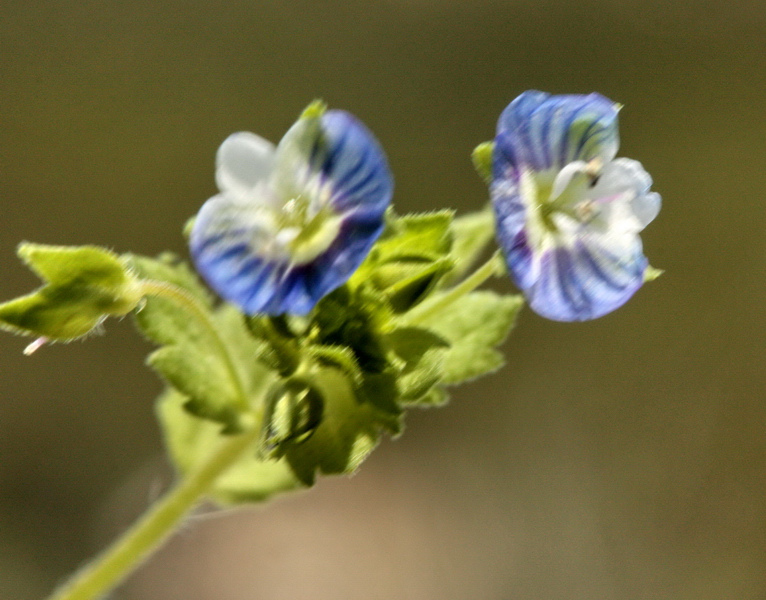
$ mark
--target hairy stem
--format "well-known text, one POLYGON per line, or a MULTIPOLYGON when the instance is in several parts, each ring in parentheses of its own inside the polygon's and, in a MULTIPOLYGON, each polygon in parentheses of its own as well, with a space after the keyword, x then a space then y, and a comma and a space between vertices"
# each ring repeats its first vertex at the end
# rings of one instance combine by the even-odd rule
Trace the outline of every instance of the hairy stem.
POLYGON ((101 555, 77 573, 51 596, 48 600, 94 600, 112 589, 134 570, 165 541, 185 517, 211 489, 215 482, 256 440, 260 433, 260 426, 257 424, 241 434, 224 438, 211 456, 157 503, 128 531, 101 555))

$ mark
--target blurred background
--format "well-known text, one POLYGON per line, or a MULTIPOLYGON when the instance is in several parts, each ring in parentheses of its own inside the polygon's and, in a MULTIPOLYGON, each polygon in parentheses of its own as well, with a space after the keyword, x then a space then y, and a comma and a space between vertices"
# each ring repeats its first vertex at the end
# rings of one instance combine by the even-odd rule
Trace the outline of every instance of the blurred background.
MULTIPOLYGON (((362 118, 385 147, 396 178, 396 207, 402 212, 441 208, 478 209, 488 197, 468 158, 475 145, 492 137, 499 112, 520 92, 532 88, 559 93, 599 92, 621 103, 621 155, 642 161, 664 199, 664 211, 642 236, 648 257, 667 272, 614 314, 587 324, 549 323, 526 310, 504 348, 509 364, 503 371, 459 389, 445 409, 410 414, 404 437, 383 443, 353 479, 326 479, 309 492, 286 496, 264 508, 198 515, 114 596, 123 600, 395 599, 500 600, 762 599, 766 597, 766 180, 766 10, 762 2, 709 0, 477 0, 271 1, 122 2, 18 0, 4 3, 0 15, 0 298, 7 299, 31 290, 38 282, 14 257, 16 243, 93 244, 152 255, 168 248, 185 255, 181 226, 214 191, 213 162, 217 146, 231 131, 250 130, 277 141, 309 101, 319 97, 362 118)), ((151 406, 162 385, 141 363, 149 349, 126 320, 107 322, 104 335, 22 357, 27 340, 0 335, 0 599, 37 600, 122 530, 172 481, 151 406)))

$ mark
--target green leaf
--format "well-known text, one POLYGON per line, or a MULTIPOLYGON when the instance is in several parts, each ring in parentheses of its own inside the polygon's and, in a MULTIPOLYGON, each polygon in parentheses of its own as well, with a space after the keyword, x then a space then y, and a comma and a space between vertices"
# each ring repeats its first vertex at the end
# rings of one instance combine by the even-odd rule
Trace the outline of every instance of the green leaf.
POLYGON ((20 244, 17 253, 24 263, 48 283, 53 286, 68 286, 74 284, 95 286, 118 291, 130 281, 123 263, 117 255, 105 249, 93 246, 68 247, 42 245, 25 242, 20 244))
MULTIPOLYGON (((176 303, 166 298, 151 297, 146 299, 144 307, 135 314, 135 320, 141 332, 156 344, 172 344, 185 337, 203 338, 207 339, 207 332, 176 303)), ((164 282, 177 286, 208 310, 212 310, 212 298, 189 267, 169 252, 155 259, 131 254, 125 254, 125 260, 132 270, 142 278, 164 282)))
POLYGON ((443 384, 457 384, 496 370, 504 363, 503 356, 493 348, 504 341, 515 322, 516 317, 523 304, 522 296, 501 295, 490 291, 475 291, 448 306, 422 323, 451 344, 447 350, 442 368, 443 384))
POLYGON ((285 455, 297 478, 306 485, 312 485, 317 473, 330 474, 349 474, 354 472, 377 444, 383 429, 389 429, 392 419, 370 404, 358 402, 355 394, 346 377, 338 369, 318 369, 312 376, 312 382, 320 389, 325 402, 322 421, 308 440, 298 443, 288 443, 285 455))
POLYGON ((451 345, 445 339, 428 329, 413 327, 404 327, 395 330, 385 336, 386 342, 399 357, 411 366, 416 365, 422 358, 427 351, 436 348, 447 348, 451 345))
POLYGON ((234 433, 240 430, 237 390, 229 377, 224 364, 208 353, 201 353, 200 347, 192 345, 169 345, 154 351, 147 359, 147 364, 160 374, 172 386, 187 397, 185 407, 190 413, 203 418, 217 421, 226 425, 225 433, 234 433))
POLYGON ((144 257, 130 256, 130 263, 136 272, 145 278, 174 285, 176 293, 187 294, 191 303, 196 303, 217 333, 213 333, 203 318, 168 297, 150 297, 134 317, 139 330, 152 341, 162 346, 148 357, 148 364, 159 373, 168 384, 172 386, 186 398, 183 406, 193 415, 223 424, 225 433, 237 432, 240 427, 239 419, 243 410, 274 380, 274 376, 263 363, 256 359, 264 354, 264 344, 249 333, 243 316, 231 305, 223 305, 213 312, 209 295, 188 267, 169 256, 157 260, 144 257))
POLYGON ((384 290, 397 283, 400 279, 413 277, 416 273, 412 268, 428 268, 431 263, 447 257, 451 247, 450 224, 454 214, 453 210, 399 217, 390 212, 387 216, 386 228, 366 259, 349 281, 349 286, 353 289, 366 284, 374 277, 378 290, 384 290))
POLYGON ((452 254, 455 264, 454 269, 439 282, 439 286, 446 286, 454 283, 459 280, 468 272, 481 256, 489 242, 493 241, 495 234, 495 217, 491 206, 487 205, 483 210, 472 212, 454 219, 451 229, 453 239, 452 254))
POLYGON ((71 247, 51 246, 23 243, 18 247, 18 255, 46 284, 32 293, 0 305, 0 327, 19 334, 40 336, 54 340, 66 341, 86 335, 109 316, 123 316, 135 308, 141 299, 141 292, 121 259, 110 251, 93 246, 71 247))
MULTIPOLYGON (((220 427, 214 423, 194 417, 185 410, 186 397, 170 387, 157 401, 157 413, 164 432, 166 445, 176 467, 183 474, 188 473, 204 462, 221 439, 220 427)), ((226 505, 263 501, 276 494, 298 488, 300 484, 285 459, 278 460, 258 458, 258 442, 254 442, 253 447, 217 480, 211 495, 219 504, 226 505)))

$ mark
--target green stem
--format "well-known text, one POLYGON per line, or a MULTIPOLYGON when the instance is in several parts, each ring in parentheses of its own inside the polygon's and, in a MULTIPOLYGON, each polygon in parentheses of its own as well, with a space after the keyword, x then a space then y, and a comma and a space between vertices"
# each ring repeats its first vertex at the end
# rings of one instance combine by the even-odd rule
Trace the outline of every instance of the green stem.
POLYGON ((238 409, 249 412, 250 406, 244 384, 229 351, 212 319, 209 311, 198 299, 181 288, 167 282, 146 279, 139 282, 140 290, 143 296, 150 296, 161 297, 172 300, 183 307, 192 315, 207 329, 223 361, 235 388, 237 397, 238 409))
POLYGON ((415 307, 399 319, 397 325, 402 326, 418 326, 451 304, 473 291, 494 275, 501 273, 504 267, 498 251, 491 258, 461 282, 440 295, 434 295, 430 299, 415 307))
POLYGON ((121 538, 90 564, 74 575, 70 581, 56 591, 48 600, 93 600, 100 597, 118 584, 166 540, 184 518, 210 490, 218 478, 253 444, 260 434, 260 426, 256 424, 242 434, 225 438, 213 454, 197 469, 193 471, 155 505, 121 538))

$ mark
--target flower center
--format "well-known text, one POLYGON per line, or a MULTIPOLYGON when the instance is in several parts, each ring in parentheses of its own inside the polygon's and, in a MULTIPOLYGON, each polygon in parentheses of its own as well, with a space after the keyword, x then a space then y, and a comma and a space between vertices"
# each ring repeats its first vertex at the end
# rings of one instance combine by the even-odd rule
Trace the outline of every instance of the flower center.
POLYGON ((278 229, 277 238, 280 244, 287 252, 293 264, 304 264, 310 262, 327 249, 337 237, 340 230, 341 219, 331 209, 321 193, 315 196, 308 192, 300 194, 284 203, 281 210, 277 211, 276 218, 278 229))

